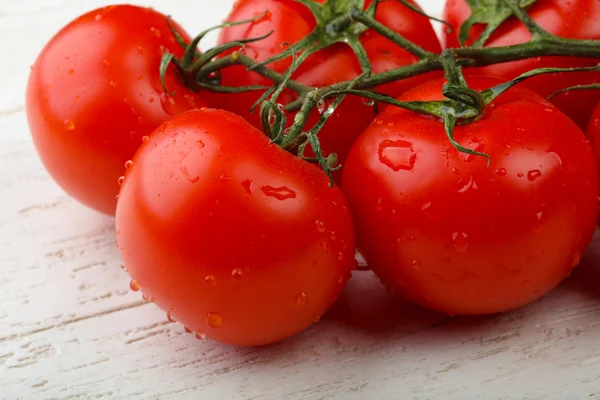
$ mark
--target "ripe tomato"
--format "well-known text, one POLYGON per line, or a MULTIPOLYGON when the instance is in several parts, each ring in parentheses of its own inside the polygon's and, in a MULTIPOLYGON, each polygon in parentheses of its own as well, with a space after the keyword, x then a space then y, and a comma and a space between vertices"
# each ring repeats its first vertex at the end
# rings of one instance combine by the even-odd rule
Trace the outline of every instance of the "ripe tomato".
POLYGON ((118 243, 124 263, 133 280, 132 289, 141 288, 144 294, 191 330, 215 340, 238 345, 262 345, 280 340, 299 332, 320 318, 339 294, 356 263, 354 230, 349 209, 340 189, 329 187, 329 180, 320 169, 279 148, 242 118, 226 111, 204 109, 185 113, 162 125, 137 152, 120 193, 116 217, 118 243))
MULTIPOLYGON (((596 0, 538 0, 528 11, 531 17, 541 26, 552 34, 567 38, 600 40, 600 2, 596 0)), ((480 69, 481 73, 498 77, 507 80, 533 69, 547 67, 587 67, 596 65, 600 60, 569 57, 542 57, 488 66, 480 69)), ((554 97, 552 102, 575 121, 581 128, 585 129, 594 106, 600 99, 600 91, 570 91, 554 97)), ((546 97, 558 90, 572 86, 600 82, 600 73, 582 72, 538 76, 525 81, 524 85, 546 97)), ((525 26, 515 18, 511 18, 502 24, 485 46, 489 47, 504 46, 519 44, 530 40, 531 35, 525 26)), ((466 0, 447 0, 445 8, 445 19, 456 28, 453 33, 445 33, 445 47, 458 47, 458 27, 472 14, 466 0)), ((483 26, 476 25, 471 29, 469 43, 476 39, 483 30, 483 26)))
POLYGON ((600 102, 599 102, 592 114, 589 123, 587 134, 590 141, 594 150, 595 155, 598 166, 600 169, 600 102))
MULTIPOLYGON (((524 305, 542 296, 564 279, 579 262, 582 253, 591 239, 598 214, 598 178, 591 148, 585 136, 572 121, 543 98, 526 89, 515 88, 508 91, 488 106, 478 121, 456 127, 455 138, 466 147, 488 154, 492 160, 488 168, 486 158, 460 153, 450 145, 441 122, 431 117, 392 107, 385 110, 357 140, 348 157, 343 177, 343 189, 354 212, 359 248, 370 266, 389 287, 423 306, 451 314, 482 314, 499 312, 524 305)), ((403 100, 440 100, 443 80, 435 80, 405 93, 403 100)), ((470 85, 476 89, 484 89, 498 83, 488 78, 470 77, 470 85)))
MULTIPOLYGON (((114 214, 119 186, 116 180, 123 174, 125 162, 131 159, 143 138, 164 121, 181 112, 204 105, 204 101, 180 82, 174 67, 169 68, 166 78, 167 88, 176 94, 170 97, 162 90, 159 74, 160 59, 166 50, 180 56, 182 52, 167 24, 166 16, 151 9, 124 5, 118 5, 94 10, 75 19, 54 36, 42 51, 32 68, 27 89, 27 117, 36 148, 46 168, 57 183, 69 194, 84 204, 107 214, 114 214)), ((190 39, 175 23, 174 25, 183 37, 190 39)))
MULTIPOLYGON (((243 53, 261 62, 282 51, 282 43, 295 43, 309 34, 315 28, 315 19, 306 7, 292 0, 241 0, 236 2, 227 20, 234 21, 255 18, 268 11, 264 17, 249 25, 234 26, 222 30, 218 43, 223 43, 262 36, 273 31, 268 38, 248 44, 243 53)), ((355 138, 362 132, 375 116, 374 108, 364 104, 361 99, 347 97, 318 136, 325 154, 336 153, 342 163, 355 138)), ((362 72, 357 58, 346 44, 336 44, 309 57, 292 77, 298 81, 311 87, 321 87, 355 78, 362 72)), ((429 20, 395 1, 388 1, 379 3, 376 19, 387 26, 430 51, 440 53, 440 45, 429 20)), ((371 62, 373 72, 381 72, 415 63, 417 58, 375 32, 367 31, 360 38, 371 62)), ((219 107, 236 113, 244 117, 255 126, 260 128, 259 112, 249 113, 250 106, 259 98, 260 92, 247 92, 234 95, 214 95, 210 97, 212 103, 219 107)), ((271 85, 272 82, 240 66, 222 70, 222 84, 232 86, 242 86, 254 84, 271 85)), ((393 83, 378 89, 396 97, 407 89, 440 74, 434 73, 393 83)), ((282 73, 290 66, 292 59, 288 58, 268 65, 276 71, 282 73)), ((317 122, 319 115, 315 111, 308 123, 308 128, 317 122)), ((292 98, 289 94, 280 98, 281 103, 286 104, 292 98)), ((289 124, 294 120, 290 117, 289 124)))

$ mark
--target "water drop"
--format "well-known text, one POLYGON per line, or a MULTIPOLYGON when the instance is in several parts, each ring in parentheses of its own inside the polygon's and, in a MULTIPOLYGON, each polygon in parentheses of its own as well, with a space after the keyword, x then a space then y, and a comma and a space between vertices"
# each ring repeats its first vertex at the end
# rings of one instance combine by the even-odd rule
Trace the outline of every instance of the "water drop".
POLYGON ((325 110, 325 104, 324 100, 319 100, 317 104, 317 109, 319 113, 319 114, 323 114, 323 113, 325 110))
POLYGON ((421 208, 422 211, 424 211, 431 207, 432 203, 433 202, 428 202, 424 204, 421 208))
POLYGON ((319 233, 321 233, 325 232, 326 228, 324 223, 322 221, 318 220, 315 221, 316 228, 319 233))
POLYGON ((100 21, 102 19, 102 15, 100 14, 96 14, 95 16, 95 20, 98 21, 100 21))
POLYGON ((115 81, 111 80, 109 83, 109 84, 112 88, 116 88, 117 85, 115 81))
POLYGON ((200 340, 204 340, 206 339, 206 335, 202 333, 198 332, 196 332, 195 335, 196 339, 200 340))
POLYGON ((321 241, 320 246, 323 250, 327 250, 328 248, 327 244, 326 242, 322 242, 321 241))
POLYGON ((517 173, 517 177, 522 178, 524 175, 524 173, 517 173))
POLYGON ((117 181, 118 184, 121 185, 124 183, 125 178, 124 176, 120 176, 117 181))
POLYGON ((319 317, 318 315, 313 321, 314 323, 318 323, 321 319, 320 315, 319 317))
POLYGON ((151 297, 150 300, 152 303, 155 303, 156 299, 155 297, 151 297))
POLYGON ((336 239, 336 233, 333 231, 329 231, 328 234, 329 232, 329 237, 331 241, 335 241, 336 239))
POLYGON ((304 292, 302 292, 298 294, 296 298, 296 303, 299 308, 308 304, 308 297, 306 293, 304 292))
POLYGON ((193 330, 189 329, 191 328, 185 327, 184 328, 185 332, 189 334, 193 333, 193 330))
POLYGON ((541 177, 542 175, 541 171, 537 170, 530 170, 527 175, 529 181, 533 182, 534 181, 541 177))
POLYGON ((215 276, 211 275, 209 275, 205 277, 205 282, 208 286, 212 287, 216 286, 216 280, 215 276))
POLYGON ((471 189, 477 189, 477 186, 474 181, 472 175, 466 183, 461 179, 458 183, 460 185, 458 190, 456 191, 461 194, 465 193, 471 189))
POLYGON ((65 122, 64 120, 64 125, 67 130, 71 131, 75 129, 75 123, 71 120, 66 120, 65 122))
POLYGON ((237 268, 232 271, 232 274, 231 274, 234 280, 241 280, 243 275, 243 272, 241 268, 237 268))
POLYGON ((177 321, 176 320, 172 314, 172 313, 170 310, 167 314, 167 318, 169 322, 173 323, 177 321))
POLYGON ((216 328, 215 329, 220 327, 222 323, 222 319, 220 315, 214 312, 208 312, 206 315, 205 320, 207 325, 212 328, 216 328))
POLYGON ((411 266, 414 271, 419 271, 421 268, 421 264, 419 260, 413 260, 411 266))
POLYGON ((497 175, 501 176, 505 176, 507 174, 507 170, 506 169, 502 167, 503 168, 500 168, 495 171, 497 175))
POLYGON ((125 169, 130 169, 133 165, 133 161, 131 160, 127 160, 129 161, 126 161, 124 165, 125 169))
POLYGON ((264 186, 260 188, 266 196, 277 198, 275 199, 284 201, 282 200, 292 199, 296 197, 296 192, 295 192, 287 187, 280 187, 264 186))
POLYGON ((344 283, 344 279, 343 276, 339 275, 341 276, 338 276, 337 281, 338 284, 342 284, 344 283))
POLYGON ((137 49, 138 53, 142 55, 146 52, 145 51, 143 47, 142 46, 138 46, 137 49))
POLYGON ((106 59, 103 59, 103 64, 105 67, 109 67, 110 66, 110 62, 106 59))
POLYGON ((149 301, 149 299, 147 295, 143 293, 142 294, 142 299, 145 301, 149 301))
POLYGON ((69 71, 68 69, 68 74, 74 74, 74 69, 70 69, 69 71))
POLYGON ((375 105, 375 101, 373 99, 367 98, 361 98, 362 102, 365 106, 371 107, 375 105))
MULTIPOLYGON (((478 139, 473 139, 469 145, 468 143, 465 147, 476 152, 483 153, 485 147, 485 143, 482 141, 478 139)), ((470 162, 478 158, 482 158, 482 157, 472 154, 461 153, 461 156, 465 162, 470 162)))
POLYGON ((149 136, 142 136, 142 142, 144 142, 144 143, 148 141, 149 140, 149 136))
POLYGON ((125 270, 126 272, 126 268, 125 264, 121 264, 121 266, 120 266, 122 270, 125 270))
POLYGON ((139 291, 140 290, 140 286, 138 282, 134 279, 133 278, 130 282, 130 289, 135 292, 139 291))
POLYGON ((416 154, 414 151, 411 143, 403 140, 383 140, 379 146, 379 158, 381 162, 390 168, 395 171, 404 170, 411 171, 414 167, 416 159, 416 154))
POLYGON ((159 38, 161 37, 161 33, 160 30, 154 27, 151 27, 150 30, 154 35, 155 37, 159 38))
POLYGON ((468 247, 468 236, 466 233, 460 232, 456 232, 452 234, 452 238, 454 246, 457 251, 462 252, 466 251, 468 247))
POLYGON ((248 194, 252 194, 251 185, 252 187, 252 181, 249 179, 246 180, 241 183, 241 184, 244 188, 248 194))
POLYGON ((339 252, 337 256, 338 261, 342 261, 344 258, 344 256, 342 252, 339 252))

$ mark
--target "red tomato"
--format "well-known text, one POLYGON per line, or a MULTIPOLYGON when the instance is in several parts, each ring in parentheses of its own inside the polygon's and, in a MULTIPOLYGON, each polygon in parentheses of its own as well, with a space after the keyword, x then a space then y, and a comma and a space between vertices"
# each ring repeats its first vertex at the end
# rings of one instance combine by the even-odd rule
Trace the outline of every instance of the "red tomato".
MULTIPOLYGON (((268 10, 266 16, 252 24, 235 26, 222 30, 218 43, 222 43, 262 36, 273 31, 268 38, 247 45, 243 53, 258 61, 262 61, 282 51, 282 43, 296 43, 313 31, 316 22, 306 7, 292 0, 239 0, 235 5, 227 20, 234 21, 255 18, 268 10)), ((362 72, 357 58, 346 44, 336 44, 309 57, 293 76, 297 81, 312 87, 320 87, 355 78, 362 72)), ((364 104, 361 99, 348 96, 319 135, 325 155, 334 151, 343 162, 355 138, 362 132, 375 116, 374 108, 364 104)), ((379 3, 376 19, 387 26, 430 51, 440 53, 440 45, 429 20, 394 0, 379 3)), ((361 37, 361 41, 369 57, 374 72, 381 72, 415 63, 417 58, 375 32, 367 31, 361 37)), ((234 95, 214 95, 210 99, 221 108, 234 112, 244 117, 254 125, 260 127, 259 113, 250 114, 249 109, 261 93, 247 92, 234 95)), ((233 67, 223 70, 223 85, 240 86, 255 84, 271 85, 272 83, 253 72, 246 71, 245 67, 233 67)), ((432 73, 388 85, 378 89, 397 97, 408 88, 432 78, 432 73)), ((268 66, 282 74, 290 65, 292 59, 288 58, 268 66)), ((308 123, 308 128, 317 122, 319 115, 315 111, 308 123)), ((281 104, 289 102, 290 94, 280 97, 281 104)), ((294 119, 290 115, 289 124, 294 119)), ((434 73, 436 77, 442 74, 434 73)))
MULTIPOLYGON (((119 187, 117 180, 125 170, 124 164, 130 159, 142 142, 142 138, 175 114, 204 105, 204 101, 180 82, 174 67, 169 68, 166 78, 167 88, 177 94, 171 97, 164 93, 160 83, 159 68, 162 55, 166 50, 180 56, 182 52, 167 24, 166 16, 148 8, 120 5, 94 10, 75 19, 54 36, 42 51, 32 68, 27 89, 27 117, 36 148, 46 168, 57 183, 69 194, 84 204, 107 214, 114 214, 119 187)), ((190 38, 175 24, 176 29, 186 38, 190 38)))
POLYGON ((304 329, 320 318, 339 294, 355 265, 354 229, 347 204, 339 188, 330 188, 328 178, 321 170, 274 145, 261 133, 240 117, 225 111, 204 109, 183 114, 161 126, 138 151, 128 172, 120 194, 116 218, 118 241, 124 263, 133 280, 131 288, 139 288, 171 316, 199 335, 223 342, 240 345, 262 345, 286 338, 304 329))
POLYGON ((600 169, 600 102, 598 104, 593 112, 589 122, 587 133, 589 139, 592 145, 596 157, 597 163, 600 169))
MULTIPOLYGON (((600 0, 538 0, 528 11, 531 17, 541 26, 552 34, 566 38, 600 40, 600 0)), ((581 67, 594 66, 599 63, 600 59, 590 59, 570 57, 540 57, 514 62, 492 65, 480 69, 481 73, 495 76, 507 80, 533 69, 547 67, 581 67)), ((585 129, 594 106, 600 99, 600 91, 572 91, 553 97, 552 102, 575 121, 581 128, 585 129)), ((572 86, 600 82, 600 73, 582 72, 547 75, 531 78, 522 84, 546 97, 558 90, 572 86)), ((525 26, 514 17, 504 22, 491 37, 485 47, 509 46, 526 42, 532 37, 525 26)), ((472 14, 466 0, 447 0, 445 8, 445 19, 456 28, 453 33, 445 33, 445 47, 458 47, 458 28, 472 14)), ((483 29, 483 25, 476 25, 471 30, 469 44, 478 37, 483 29)))
MULTIPOLYGON (((451 314, 483 314, 499 312, 522 306, 539 298, 563 280, 580 261, 581 255, 591 239, 598 214, 598 178, 591 148, 585 136, 572 121, 543 98, 526 89, 515 88, 496 99, 477 122, 456 126, 455 138, 466 147, 488 154, 492 160, 488 168, 486 158, 460 153, 450 145, 441 122, 428 116, 391 107, 382 113, 357 140, 348 157, 343 176, 343 189, 354 212, 359 248, 370 266, 388 286, 420 305, 451 314)), ((443 80, 437 80, 408 91, 401 100, 440 100, 443 80)), ((469 84, 478 91, 498 83, 490 78, 470 77, 469 84)))

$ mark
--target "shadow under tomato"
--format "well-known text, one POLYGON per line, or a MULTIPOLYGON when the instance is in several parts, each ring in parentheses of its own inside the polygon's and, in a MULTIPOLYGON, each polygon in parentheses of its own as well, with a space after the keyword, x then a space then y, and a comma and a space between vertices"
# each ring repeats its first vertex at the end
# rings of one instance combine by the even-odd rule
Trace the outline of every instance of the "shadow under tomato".
POLYGON ((402 332, 408 332, 422 329, 427 326, 433 326, 452 319, 446 315, 425 309, 414 304, 393 293, 388 293, 375 274, 369 271, 356 271, 337 301, 323 318, 324 321, 343 325, 370 335, 384 336, 390 333, 398 334, 402 332))
POLYGON ((574 270, 571 276, 563 284, 566 290, 578 292, 590 297, 600 300, 600 230, 597 230, 587 250, 583 256, 581 264, 574 270))

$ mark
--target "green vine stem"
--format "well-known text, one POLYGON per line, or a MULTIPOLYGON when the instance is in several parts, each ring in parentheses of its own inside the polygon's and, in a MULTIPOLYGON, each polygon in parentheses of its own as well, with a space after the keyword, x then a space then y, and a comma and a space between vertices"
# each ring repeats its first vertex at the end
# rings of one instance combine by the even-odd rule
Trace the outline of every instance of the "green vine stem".
MULTIPOLYGON (((485 106, 503 92, 524 79, 543 73, 579 71, 599 71, 598 67, 571 69, 548 69, 532 71, 504 84, 480 93, 468 88, 460 68, 482 66, 544 56, 560 56, 600 58, 600 41, 561 38, 551 34, 539 26, 527 13, 527 9, 538 0, 467 0, 473 14, 461 27, 459 36, 462 43, 470 27, 475 23, 487 25, 484 32, 472 46, 448 49, 440 55, 431 53, 374 19, 380 0, 374 0, 365 10, 365 0, 326 0, 324 4, 310 0, 294 0, 304 5, 312 12, 317 23, 313 31, 298 43, 290 45, 267 60, 257 61, 241 53, 246 43, 260 40, 264 37, 224 44, 201 54, 197 51, 198 43, 208 31, 203 32, 188 44, 175 37, 186 49, 181 61, 168 53, 164 55, 161 70, 162 74, 171 63, 177 66, 184 80, 191 89, 230 93, 254 90, 264 91, 254 107, 261 105, 261 118, 265 132, 275 143, 288 150, 295 151, 303 158, 306 147, 310 145, 316 157, 307 161, 318 162, 328 175, 335 169, 335 155, 324 158, 318 140, 318 133, 335 109, 347 95, 355 95, 438 117, 444 121, 449 141, 458 151, 488 157, 464 147, 454 140, 453 131, 456 124, 469 123, 478 118, 485 106), (292 79, 294 70, 313 53, 337 43, 344 43, 350 47, 360 63, 363 73, 353 80, 315 89, 292 79), (401 102, 374 91, 378 86, 437 70, 444 70, 448 81, 442 91, 447 100, 435 102, 401 102), (375 31, 418 58, 414 64, 379 73, 372 73, 371 64, 360 41, 360 35, 370 29, 375 31), (483 47, 496 28, 512 15, 520 20, 533 35, 529 42, 511 46, 483 47), (222 70, 239 64, 274 83, 270 88, 262 85, 231 87, 221 85, 220 74, 222 70), (317 106, 333 96, 334 101, 315 126, 306 129, 306 122, 317 106), (269 68, 270 63, 293 56, 294 62, 283 75, 269 68), (284 88, 296 94, 296 98, 281 108, 275 100, 284 88), (286 113, 296 112, 293 123, 288 128, 286 113)), ((417 13, 424 14, 405 0, 396 0, 417 13)), ((254 23, 255 19, 224 24, 223 26, 248 23, 254 23)), ((590 89, 598 84, 567 89, 572 90, 590 89)))

